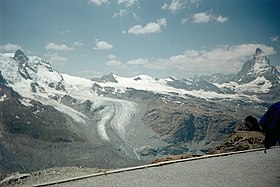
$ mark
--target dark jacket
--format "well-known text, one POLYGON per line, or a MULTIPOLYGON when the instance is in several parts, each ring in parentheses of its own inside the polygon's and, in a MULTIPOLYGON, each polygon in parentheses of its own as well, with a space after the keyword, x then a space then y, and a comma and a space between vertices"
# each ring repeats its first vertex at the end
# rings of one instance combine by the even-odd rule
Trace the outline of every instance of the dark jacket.
POLYGON ((270 147, 275 145, 277 141, 280 141, 280 102, 278 102, 270 106, 266 113, 263 115, 259 122, 259 123, 266 135, 265 138, 265 148, 270 148, 270 147))

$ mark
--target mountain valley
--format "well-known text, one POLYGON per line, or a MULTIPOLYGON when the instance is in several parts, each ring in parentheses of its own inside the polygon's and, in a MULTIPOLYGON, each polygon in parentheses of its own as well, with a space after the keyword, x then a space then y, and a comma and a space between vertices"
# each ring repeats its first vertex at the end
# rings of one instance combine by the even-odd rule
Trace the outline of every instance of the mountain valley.
POLYGON ((204 154, 227 138, 243 120, 246 116, 251 115, 259 119, 271 104, 279 100, 280 81, 280 74, 275 67, 271 66, 268 58, 261 49, 257 48, 255 54, 248 60, 237 74, 226 75, 220 74, 180 79, 173 77, 159 79, 145 75, 141 75, 131 78, 121 77, 114 74, 105 75, 99 78, 86 79, 56 72, 48 62, 38 57, 25 55, 22 51, 18 50, 14 55, 8 54, 1 54, 0 59, 0 172, 31 171, 60 166, 78 166, 108 168, 116 168, 142 164, 163 156, 187 153, 204 154))

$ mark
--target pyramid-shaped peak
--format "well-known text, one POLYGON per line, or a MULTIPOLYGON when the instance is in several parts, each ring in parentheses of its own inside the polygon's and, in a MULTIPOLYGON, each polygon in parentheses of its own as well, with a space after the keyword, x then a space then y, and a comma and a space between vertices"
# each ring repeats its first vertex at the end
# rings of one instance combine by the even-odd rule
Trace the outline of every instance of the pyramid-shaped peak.
POLYGON ((263 77, 267 80, 268 80, 273 84, 279 81, 280 75, 276 68, 270 64, 270 60, 260 48, 257 48, 254 55, 243 65, 242 69, 238 72, 236 76, 236 80, 238 83, 245 84, 263 77))
POLYGON ((255 52, 256 56, 258 54, 262 54, 264 52, 259 48, 257 48, 255 52))
POLYGON ((15 52, 14 57, 15 58, 21 56, 25 56, 25 54, 23 53, 24 52, 19 49, 15 52))
POLYGON ((23 64, 27 62, 28 61, 28 57, 23 53, 24 52, 18 49, 15 53, 14 58, 16 60, 23 64))

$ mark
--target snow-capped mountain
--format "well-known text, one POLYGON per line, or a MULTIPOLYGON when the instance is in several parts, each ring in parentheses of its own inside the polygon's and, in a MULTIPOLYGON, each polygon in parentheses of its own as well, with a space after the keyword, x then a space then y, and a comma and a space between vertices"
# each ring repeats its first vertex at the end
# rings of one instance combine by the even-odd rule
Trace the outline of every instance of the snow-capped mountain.
POLYGON ((203 76, 195 79, 191 78, 181 80, 174 77, 159 79, 145 75, 141 75, 130 78, 121 77, 113 74, 105 75, 100 78, 91 79, 91 80, 58 73, 51 66, 47 61, 35 56, 27 57, 22 51, 18 50, 15 54, 13 58, 1 55, 1 62, 0 67, 4 78, 12 88, 28 98, 35 95, 45 96, 58 95, 62 96, 67 93, 77 92, 81 89, 92 95, 96 94, 100 95, 105 94, 117 94, 124 93, 128 89, 132 89, 152 92, 167 95, 178 95, 183 97, 188 96, 208 99, 215 98, 223 98, 223 97, 236 99, 242 97, 246 97, 247 93, 255 94, 262 93, 267 93, 272 86, 279 83, 280 78, 280 74, 275 67, 271 66, 267 57, 258 47, 255 54, 249 61, 245 63, 241 70, 235 76, 231 75, 216 74, 211 76, 203 76))
POLYGON ((260 116, 266 109, 267 103, 272 103, 278 96, 275 88, 279 88, 279 72, 269 64, 269 60, 261 50, 257 49, 255 55, 248 61, 237 75, 213 75, 211 79, 206 77, 180 79, 173 77, 159 79, 146 75, 141 75, 129 78, 111 74, 92 79, 87 79, 59 73, 53 69, 49 62, 35 56, 26 56, 20 49, 13 55, 0 53, 0 171, 9 168, 21 168, 11 163, 23 164, 25 168, 34 169, 58 165, 70 165, 76 163, 86 166, 116 167, 138 163, 156 156, 189 152, 197 152, 206 151, 224 139, 246 115, 253 114, 260 116), (31 158, 39 158, 41 154, 46 154, 46 158, 41 160, 43 164, 37 165, 31 158), (70 150, 74 151, 70 156, 74 162, 67 163, 65 159, 70 150), (53 160, 52 152, 58 156, 53 160), (2 156, 1 152, 8 152, 2 156), (30 165, 25 164, 30 162, 34 163, 30 165), (29 150, 28 155, 25 149, 29 150))
POLYGON ((11 87, 25 96, 30 96, 30 94, 38 92, 42 93, 46 93, 51 90, 55 89, 56 90, 65 90, 64 82, 63 78, 58 72, 54 71, 50 64, 46 61, 38 57, 34 56, 28 57, 21 51, 17 50, 14 57, 4 56, 2 55, 0 60, 1 60, 0 66, 3 76, 8 83, 11 87))
POLYGON ((215 98, 231 98, 236 99, 246 97, 246 95, 256 95, 269 92, 279 86, 280 78, 280 74, 275 67, 271 65, 269 59, 261 49, 257 48, 255 54, 244 64, 242 68, 236 75, 232 74, 228 75, 221 74, 214 74, 209 76, 205 76, 190 78, 179 79, 175 77, 160 79, 155 78, 144 75, 142 75, 130 78, 124 78, 112 74, 104 76, 99 79, 91 79, 96 82, 94 86, 94 90, 98 90, 99 94, 111 91, 115 93, 121 90, 123 91, 127 88, 133 88, 137 90, 143 90, 163 94, 176 94, 182 96, 189 96, 208 99, 215 98), (106 90, 105 91, 104 87, 111 88, 106 90))
POLYGON ((267 80, 272 84, 279 83, 280 79, 280 74, 274 66, 271 66, 270 61, 263 51, 259 48, 257 48, 254 55, 244 64, 241 70, 237 73, 236 77, 236 81, 240 84, 245 84, 253 81, 262 77, 267 80))
POLYGON ((280 74, 276 68, 270 64, 270 60, 260 48, 257 48, 254 55, 246 62, 244 64, 242 68, 236 75, 232 74, 228 75, 220 74, 216 74, 208 76, 203 76, 196 78, 199 80, 206 80, 212 83, 225 93, 234 94, 256 95, 260 98, 266 99, 264 94, 276 95, 277 91, 279 90, 280 82, 280 74))

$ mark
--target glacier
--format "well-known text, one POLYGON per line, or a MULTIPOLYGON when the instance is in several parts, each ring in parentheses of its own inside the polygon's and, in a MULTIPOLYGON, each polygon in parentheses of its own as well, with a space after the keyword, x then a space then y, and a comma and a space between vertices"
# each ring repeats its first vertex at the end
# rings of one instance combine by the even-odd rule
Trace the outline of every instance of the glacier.
MULTIPOLYGON (((18 58, 11 54, 0 54, 0 66, 1 74, 7 83, 2 83, 14 90, 22 97, 17 100, 24 106, 32 108, 34 101, 54 108, 59 112, 69 117, 65 123, 69 123, 69 129, 73 128, 77 132, 84 132, 83 136, 91 142, 105 146, 121 155, 132 159, 139 160, 162 154, 177 153, 181 151, 200 151, 212 145, 213 138, 211 133, 225 132, 224 134, 231 132, 236 122, 241 119, 246 111, 251 110, 258 115, 265 110, 264 103, 273 102, 267 99, 274 98, 279 84, 279 72, 271 67, 268 59, 263 52, 259 51, 251 58, 237 75, 229 78, 225 76, 225 81, 211 82, 200 77, 180 79, 173 76, 160 79, 146 75, 140 75, 133 77, 123 77, 113 74, 108 75, 98 79, 88 79, 60 73, 54 70, 48 61, 35 56, 27 56, 21 52, 17 52, 18 58), (191 134, 188 131, 197 133, 191 141, 186 141, 183 136, 191 134), (192 115, 196 121, 192 125, 192 115), (274 72, 273 76, 267 76, 274 72)), ((6 95, 0 95, 0 102, 4 102, 10 98, 6 95)), ((217 80, 216 75, 207 79, 217 80)), ((34 115, 40 112, 32 110, 34 115)))

